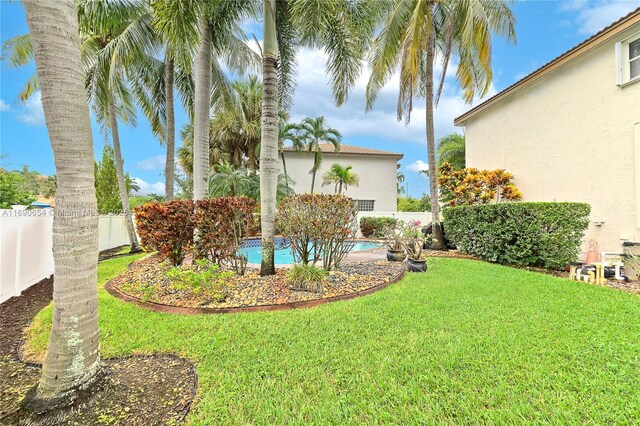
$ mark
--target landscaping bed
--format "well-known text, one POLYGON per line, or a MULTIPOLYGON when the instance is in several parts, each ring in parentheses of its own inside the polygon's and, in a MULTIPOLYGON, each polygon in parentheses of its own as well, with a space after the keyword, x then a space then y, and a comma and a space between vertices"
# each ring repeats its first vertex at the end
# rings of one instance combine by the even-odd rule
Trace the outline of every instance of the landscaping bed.
MULTIPOLYGON (((101 387, 94 389, 90 395, 78 401, 69 409, 64 410, 65 421, 55 424, 68 425, 128 425, 175 424, 184 418, 196 393, 197 379, 193 365, 188 360, 172 355, 162 354, 143 356, 132 356, 104 360, 107 367, 107 376, 101 387)), ((0 424, 7 425, 21 424, 23 417, 15 411, 18 403, 30 388, 37 383, 40 373, 39 368, 14 361, 8 356, 0 359, 0 383, 2 390, 0 402, 0 424)), ((51 424, 47 419, 44 424, 51 424)))
MULTIPOLYGON (((249 268, 243 276, 225 270, 230 275, 222 279, 223 297, 204 291, 197 293, 188 288, 176 288, 175 281, 167 276, 172 267, 170 263, 161 261, 159 256, 153 255, 134 262, 125 271, 110 282, 118 291, 146 302, 152 302, 157 304, 191 308, 234 308, 286 304, 346 296, 382 286, 399 278, 404 270, 404 264, 392 264, 386 261, 366 262, 348 262, 328 275, 322 293, 291 290, 285 280, 286 270, 280 268, 275 275, 262 277, 257 269, 249 268)), ((188 264, 180 268, 190 268, 188 264)))

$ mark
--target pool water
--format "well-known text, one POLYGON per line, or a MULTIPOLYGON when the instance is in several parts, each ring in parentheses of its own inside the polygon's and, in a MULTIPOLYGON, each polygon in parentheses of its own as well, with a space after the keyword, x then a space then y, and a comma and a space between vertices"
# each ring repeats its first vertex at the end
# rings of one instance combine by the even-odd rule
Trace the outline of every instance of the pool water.
MULTIPOLYGON (((242 250, 243 254, 247 255, 249 263, 260 264, 261 260, 262 249, 260 240, 247 240, 243 245, 242 250)), ((282 248, 283 243, 282 239, 276 238, 275 244, 276 248, 274 255, 276 265, 286 265, 294 263, 294 259, 291 248, 282 248)), ((374 249, 382 247, 382 244, 374 242, 363 241, 361 242, 356 242, 352 250, 350 251, 360 251, 374 249)))

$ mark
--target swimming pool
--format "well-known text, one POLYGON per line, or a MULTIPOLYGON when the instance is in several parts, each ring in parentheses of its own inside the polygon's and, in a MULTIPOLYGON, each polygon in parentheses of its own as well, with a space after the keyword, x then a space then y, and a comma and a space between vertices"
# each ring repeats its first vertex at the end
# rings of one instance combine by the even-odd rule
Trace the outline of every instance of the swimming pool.
MULTIPOLYGON (((248 263, 260 264, 262 248, 260 239, 248 239, 243 244, 242 251, 248 258, 248 263)), ((282 238, 275 238, 275 245, 276 249, 274 255, 276 265, 288 265, 294 263, 294 260, 292 252, 290 248, 283 248, 284 242, 282 238)), ((359 251, 375 249, 382 247, 381 243, 366 241, 357 241, 351 251, 359 251)))

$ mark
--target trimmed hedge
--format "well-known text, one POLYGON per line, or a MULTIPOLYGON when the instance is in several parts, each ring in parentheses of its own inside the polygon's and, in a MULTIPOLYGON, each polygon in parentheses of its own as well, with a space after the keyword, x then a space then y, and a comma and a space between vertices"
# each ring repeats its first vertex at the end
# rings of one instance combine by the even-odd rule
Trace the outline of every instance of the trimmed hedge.
POLYGON ((390 217, 362 217, 360 220, 360 229, 363 237, 367 238, 372 237, 381 238, 385 237, 386 229, 394 227, 397 223, 397 219, 390 217))
POLYGON ((455 207, 445 209, 444 214, 448 237, 462 251, 492 262, 525 266, 538 266, 553 269, 563 268, 570 262, 576 260, 582 237, 589 223, 590 206, 585 203, 563 202, 519 202, 455 207))

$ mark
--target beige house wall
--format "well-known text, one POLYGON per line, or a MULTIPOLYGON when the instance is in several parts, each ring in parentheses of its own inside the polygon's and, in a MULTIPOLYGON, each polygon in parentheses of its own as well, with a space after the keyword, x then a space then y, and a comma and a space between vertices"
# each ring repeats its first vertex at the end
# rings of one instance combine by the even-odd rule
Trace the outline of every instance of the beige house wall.
POLYGON ((639 31, 640 26, 636 25, 619 36, 571 61, 537 81, 520 89, 467 119, 465 126, 467 166, 485 169, 504 168, 515 175, 515 182, 522 192, 525 201, 582 201, 592 205, 591 222, 582 247, 586 252, 590 237, 598 241, 600 251, 621 251, 622 241, 640 241, 640 235, 640 127, 640 82, 635 82, 623 87, 616 86, 616 72, 615 43, 639 31))
MULTIPOLYGON (((360 179, 359 187, 351 186, 342 194, 357 200, 374 200, 374 211, 395 212, 397 208, 397 157, 384 156, 349 154, 336 154, 324 153, 322 165, 316 176, 314 192, 330 194, 334 194, 334 185, 322 186, 322 177, 335 162, 345 166, 351 166, 360 179)), ((284 152, 288 175, 295 181, 293 188, 296 193, 310 193, 312 176, 309 172, 313 164, 313 157, 307 153, 284 152)), ((282 159, 280 159, 280 165, 282 170, 282 159)))

